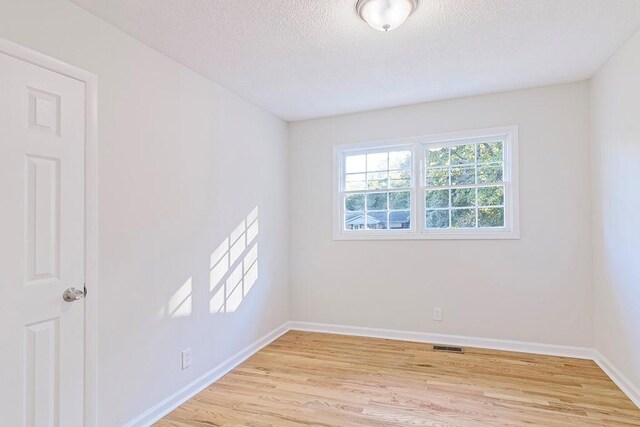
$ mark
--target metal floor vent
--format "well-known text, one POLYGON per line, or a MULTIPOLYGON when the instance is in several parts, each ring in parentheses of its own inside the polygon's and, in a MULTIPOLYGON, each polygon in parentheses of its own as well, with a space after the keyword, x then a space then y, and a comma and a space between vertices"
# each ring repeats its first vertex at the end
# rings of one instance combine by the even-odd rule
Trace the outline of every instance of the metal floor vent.
POLYGON ((454 346, 434 345, 433 347, 433 351, 443 352, 447 352, 460 354, 464 354, 464 347, 454 346))

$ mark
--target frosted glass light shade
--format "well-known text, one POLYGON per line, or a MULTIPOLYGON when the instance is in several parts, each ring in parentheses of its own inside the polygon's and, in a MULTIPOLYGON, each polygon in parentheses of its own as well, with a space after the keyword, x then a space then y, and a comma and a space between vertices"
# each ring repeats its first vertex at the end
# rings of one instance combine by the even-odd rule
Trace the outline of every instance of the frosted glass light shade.
POLYGON ((379 31, 390 31, 402 25, 405 21, 413 12, 417 6, 417 0, 357 0, 356 9, 361 18, 373 28, 379 31))

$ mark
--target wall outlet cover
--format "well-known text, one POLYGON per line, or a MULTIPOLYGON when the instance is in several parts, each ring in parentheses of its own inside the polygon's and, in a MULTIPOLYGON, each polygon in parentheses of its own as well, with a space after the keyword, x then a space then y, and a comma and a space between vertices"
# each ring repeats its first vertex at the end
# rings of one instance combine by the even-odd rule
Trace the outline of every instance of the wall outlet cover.
POLYGON ((192 360, 192 352, 191 348, 189 348, 181 352, 182 360, 182 370, 186 369, 191 366, 192 360))

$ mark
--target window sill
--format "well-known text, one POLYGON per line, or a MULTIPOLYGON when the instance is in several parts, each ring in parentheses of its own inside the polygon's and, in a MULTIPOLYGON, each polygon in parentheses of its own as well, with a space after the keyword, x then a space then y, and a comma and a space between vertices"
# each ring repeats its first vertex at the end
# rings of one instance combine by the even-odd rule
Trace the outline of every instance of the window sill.
POLYGON ((425 232, 421 233, 411 232, 371 233, 365 233, 361 232, 357 233, 341 232, 334 233, 333 240, 339 241, 348 240, 516 240, 520 239, 520 233, 517 231, 498 231, 488 232, 482 231, 480 232, 425 232))

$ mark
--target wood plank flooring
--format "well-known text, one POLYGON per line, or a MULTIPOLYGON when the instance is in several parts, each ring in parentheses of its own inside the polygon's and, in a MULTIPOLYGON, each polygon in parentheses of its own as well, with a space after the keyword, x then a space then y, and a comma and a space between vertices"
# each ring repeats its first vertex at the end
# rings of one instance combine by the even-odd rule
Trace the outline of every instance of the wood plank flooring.
POLYGON ((291 331, 263 349, 231 372, 157 423, 158 427, 228 426, 395 426, 640 426, 640 411, 617 387, 593 361, 467 348, 465 354, 435 353, 429 344, 291 331))

